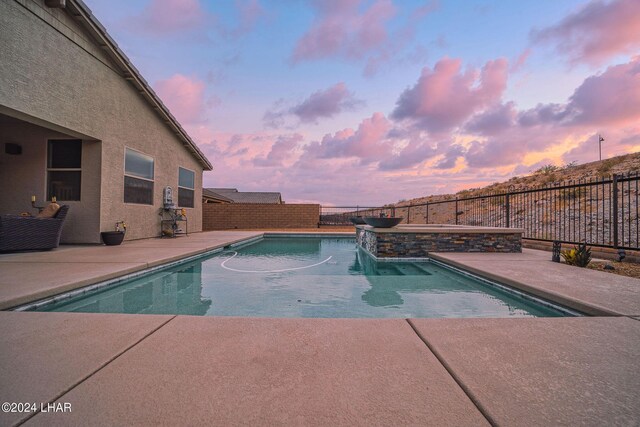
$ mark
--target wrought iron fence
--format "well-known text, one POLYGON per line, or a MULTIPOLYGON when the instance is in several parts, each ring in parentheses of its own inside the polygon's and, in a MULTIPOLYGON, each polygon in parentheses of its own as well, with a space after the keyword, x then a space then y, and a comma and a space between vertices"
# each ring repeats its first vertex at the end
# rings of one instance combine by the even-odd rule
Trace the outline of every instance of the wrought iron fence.
POLYGON ((365 208, 359 207, 322 207, 321 224, 343 225, 350 224, 349 218, 353 216, 377 216, 381 213, 391 216, 403 216, 403 223, 420 224, 451 224, 522 228, 524 238, 545 241, 560 241, 564 243, 574 243, 584 242, 593 246, 633 249, 640 249, 640 227, 638 190, 640 178, 637 172, 624 175, 614 175, 610 177, 558 183, 541 187, 517 190, 513 189, 503 193, 494 193, 471 197, 459 197, 427 203, 390 207, 365 208))
POLYGON ((371 207, 349 206, 335 207, 337 206, 321 206, 320 222, 319 225, 329 225, 336 226, 353 225, 350 218, 360 216, 374 216, 379 217, 382 213, 386 216, 393 216, 394 207, 371 207))

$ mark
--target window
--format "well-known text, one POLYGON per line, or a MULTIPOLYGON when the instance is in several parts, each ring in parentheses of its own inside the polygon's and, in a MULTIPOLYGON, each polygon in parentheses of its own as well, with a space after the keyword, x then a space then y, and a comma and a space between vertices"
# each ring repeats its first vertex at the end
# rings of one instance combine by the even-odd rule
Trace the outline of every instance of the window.
POLYGON ((194 207, 195 172, 190 170, 179 167, 178 195, 178 205, 181 207, 188 207, 192 208, 194 207))
POLYGON ((128 148, 126 148, 125 153, 124 199, 124 203, 132 203, 153 205, 154 176, 154 158, 128 148))
POLYGON ((47 150, 47 199, 54 197, 60 200, 69 201, 80 201, 81 195, 81 172, 82 140, 49 140, 47 150))

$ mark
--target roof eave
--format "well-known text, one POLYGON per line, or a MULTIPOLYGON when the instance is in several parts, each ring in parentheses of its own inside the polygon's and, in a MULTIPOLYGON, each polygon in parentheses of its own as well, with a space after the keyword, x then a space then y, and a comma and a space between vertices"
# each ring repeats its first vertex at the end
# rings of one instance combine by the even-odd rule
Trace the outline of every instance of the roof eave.
POLYGON ((123 77, 130 82, 147 101, 165 123, 172 129, 174 133, 183 143, 185 147, 199 162, 206 171, 212 170, 213 166, 195 143, 141 75, 111 37, 82 0, 67 0, 66 8, 96 39, 101 47, 116 63, 120 65, 123 77))

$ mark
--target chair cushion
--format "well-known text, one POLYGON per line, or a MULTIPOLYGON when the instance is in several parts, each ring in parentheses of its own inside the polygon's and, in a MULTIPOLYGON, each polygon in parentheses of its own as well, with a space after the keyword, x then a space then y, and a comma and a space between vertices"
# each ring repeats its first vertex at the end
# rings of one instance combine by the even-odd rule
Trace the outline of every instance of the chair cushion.
POLYGON ((52 202, 40 212, 37 216, 37 218, 53 218, 56 214, 60 208, 60 205, 52 202))

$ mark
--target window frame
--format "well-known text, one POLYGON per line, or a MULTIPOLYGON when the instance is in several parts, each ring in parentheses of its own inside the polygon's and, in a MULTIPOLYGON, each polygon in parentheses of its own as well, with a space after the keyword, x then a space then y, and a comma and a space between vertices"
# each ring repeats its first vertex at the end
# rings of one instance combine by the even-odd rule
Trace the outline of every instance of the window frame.
POLYGON ((148 154, 139 150, 126 146, 124 148, 123 175, 123 203, 127 204, 131 204, 145 206, 154 206, 155 175, 155 158, 148 154), (129 150, 138 153, 151 159, 153 163, 153 178, 151 179, 145 178, 128 173, 126 168, 127 158, 127 150, 129 150), (151 203, 142 203, 136 202, 126 201, 126 179, 127 177, 131 179, 135 179, 143 181, 151 182, 152 185, 151 190, 151 203))
POLYGON ((196 175, 195 170, 193 170, 180 166, 178 168, 178 203, 179 207, 190 208, 195 208, 195 184, 196 186, 195 179, 196 175), (185 187, 180 185, 180 169, 182 169, 192 173, 193 175, 193 188, 185 187), (192 191, 193 193, 193 205, 191 206, 183 206, 179 203, 180 199, 180 192, 181 190, 185 190, 192 191))
POLYGON ((46 191, 47 199, 51 199, 54 195, 57 200, 63 201, 80 202, 82 201, 82 161, 83 143, 82 139, 72 138, 55 138, 51 139, 47 139, 47 147, 46 168, 46 191), (80 166, 76 168, 60 168, 50 167, 50 159, 51 155, 50 148, 50 143, 55 141, 70 141, 79 142, 80 150, 80 166), (66 199, 57 195, 49 194, 51 182, 50 179, 50 172, 79 172, 80 174, 78 193, 79 194, 78 199, 66 199))

